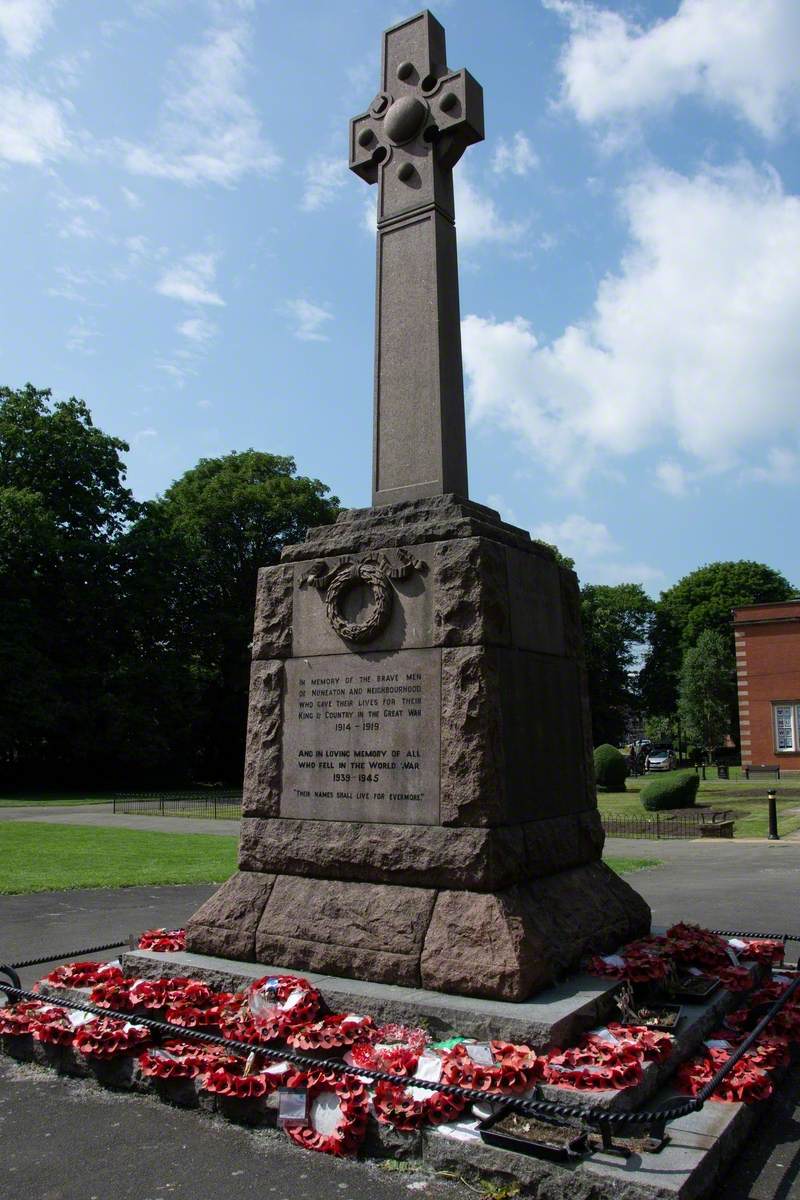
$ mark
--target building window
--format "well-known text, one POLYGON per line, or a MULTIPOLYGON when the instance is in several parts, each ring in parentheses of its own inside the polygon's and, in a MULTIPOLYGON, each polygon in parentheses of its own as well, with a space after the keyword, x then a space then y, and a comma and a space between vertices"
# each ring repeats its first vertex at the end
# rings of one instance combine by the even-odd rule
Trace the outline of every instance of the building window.
POLYGON ((775 741, 776 752, 795 752, 800 744, 800 703, 793 703, 777 703, 773 705, 775 741))

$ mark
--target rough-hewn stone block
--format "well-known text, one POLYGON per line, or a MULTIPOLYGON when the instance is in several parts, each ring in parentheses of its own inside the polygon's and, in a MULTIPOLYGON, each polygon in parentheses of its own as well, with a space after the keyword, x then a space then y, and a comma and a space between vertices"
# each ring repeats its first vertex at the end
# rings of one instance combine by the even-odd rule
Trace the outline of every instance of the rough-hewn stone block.
POLYGON ((441 791, 440 802, 440 818, 443 825, 485 825, 506 820, 506 771, 503 731, 500 708, 500 680, 496 650, 479 647, 446 648, 442 652, 441 791))
POLYGON ((291 654, 292 640, 292 599, 294 570, 290 565, 281 564, 262 568, 258 571, 252 654, 253 659, 273 659, 286 657, 291 654))
POLYGON ((279 813, 281 778, 281 751, 282 697, 284 666, 281 661, 253 661, 251 672, 243 795, 243 816, 271 816, 279 813))
POLYGON ((237 872, 193 914, 186 926, 187 950, 195 952, 242 960, 252 960, 255 956, 255 942, 256 930, 275 880, 275 875, 250 872, 237 872))
POLYGON ((432 584, 434 606, 433 615, 435 643, 446 646, 487 644, 508 644, 510 635, 508 590, 505 547, 486 538, 464 538, 436 543, 432 584))
POLYGON ((419 960, 435 897, 435 890, 386 885, 278 876, 256 933, 256 956, 261 962, 290 963, 303 969, 414 986, 419 984, 419 960))
MULTIPOLYGON (((526 879, 530 872, 524 829, 520 826, 494 828, 449 828, 367 823, 277 819, 244 819, 241 828, 239 865, 242 870, 263 871, 346 880, 379 882, 412 886, 429 886, 434 878, 438 886, 478 891, 501 889, 526 879)), ((566 845, 567 835, 565 830, 558 848, 567 850, 567 866, 589 858, 577 859, 578 837, 566 845)))

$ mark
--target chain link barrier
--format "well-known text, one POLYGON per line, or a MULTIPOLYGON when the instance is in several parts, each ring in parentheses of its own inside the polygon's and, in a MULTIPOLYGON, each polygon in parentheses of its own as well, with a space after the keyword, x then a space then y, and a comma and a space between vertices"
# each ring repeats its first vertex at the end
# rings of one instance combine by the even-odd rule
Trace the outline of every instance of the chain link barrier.
MULTIPOLYGON (((695 1097, 660 1109, 616 1111, 578 1103, 509 1097, 495 1091, 463 1087, 442 1081, 434 1082, 412 1076, 402 1076, 372 1068, 351 1066, 338 1060, 322 1059, 287 1050, 258 1046, 201 1030, 176 1025, 156 1018, 99 1007, 84 1001, 72 1001, 21 989, 15 969, 78 958, 83 955, 128 945, 129 940, 9 965, 0 964, 0 973, 12 978, 11 985, 0 980, 0 993, 17 1000, 46 1001, 58 1006, 144 1026, 163 1038, 194 1041, 235 1051, 245 1058, 254 1052, 270 1061, 289 1062, 305 1070, 321 1071, 338 1075, 368 1078, 374 1082, 386 1082, 404 1088, 417 1087, 454 1096, 471 1102, 502 1101, 509 1110, 532 1116, 546 1116, 581 1122, 608 1130, 629 1125, 647 1127, 662 1135, 665 1124, 700 1110, 735 1066, 752 1046, 800 987, 800 974, 776 1000, 751 1032, 695 1097)), ((717 935, 800 942, 799 935, 752 933, 713 930, 717 935)))

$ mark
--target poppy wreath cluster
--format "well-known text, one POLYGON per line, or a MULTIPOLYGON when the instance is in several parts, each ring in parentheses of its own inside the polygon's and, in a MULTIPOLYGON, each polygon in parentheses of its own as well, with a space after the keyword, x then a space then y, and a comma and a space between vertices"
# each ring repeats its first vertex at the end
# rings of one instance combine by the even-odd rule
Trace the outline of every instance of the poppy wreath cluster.
POLYGON ((736 938, 730 941, 739 957, 748 960, 757 962, 763 965, 779 966, 783 963, 785 955, 785 946, 782 941, 770 939, 744 939, 745 944, 743 949, 739 949, 736 938))
POLYGON ((249 1100, 263 1098, 275 1091, 281 1085, 288 1071, 288 1067, 283 1072, 265 1071, 245 1073, 246 1067, 245 1062, 240 1059, 230 1065, 217 1065, 203 1073, 200 1078, 200 1087, 208 1093, 237 1100, 249 1100))
POLYGON ((237 1057, 216 1046, 200 1046, 195 1043, 168 1040, 159 1046, 146 1049, 140 1055, 139 1062, 142 1073, 146 1078, 165 1079, 180 1079, 193 1078, 216 1067, 229 1067, 237 1064, 237 1057))
POLYGON ((224 1011, 232 998, 232 994, 227 992, 215 992, 206 985, 196 980, 174 981, 183 984, 178 988, 173 989, 164 1013, 165 1020, 173 1024, 187 1028, 218 1028, 224 1011))
POLYGON ((618 954, 606 956, 597 955, 591 958, 587 965, 587 970, 592 974, 628 981, 632 983, 656 983, 664 981, 669 973, 670 957, 666 952, 666 939, 662 937, 647 936, 628 944, 620 950, 618 954))
POLYGON ((752 973, 745 967, 738 965, 738 956, 762 963, 780 960, 784 951, 781 943, 765 939, 734 940, 733 945, 720 935, 687 923, 678 923, 670 928, 665 936, 649 935, 623 946, 616 954, 592 956, 587 963, 588 973, 636 983, 658 983, 666 981, 675 965, 699 968, 716 977, 727 990, 742 992, 749 990, 753 985, 752 973))
POLYGON ((621 1090, 639 1085, 643 1076, 643 1056, 632 1042, 613 1043, 608 1041, 590 1040, 584 1036, 579 1044, 564 1051, 555 1050, 550 1053, 544 1067, 544 1080, 548 1083, 573 1090, 621 1090))
POLYGON ((291 1030, 285 1035, 288 1045, 299 1050, 331 1049, 351 1046, 357 1041, 362 1041, 376 1031, 372 1017, 364 1017, 352 1014, 333 1014, 291 1030))
MULTIPOLYGON (((750 1103, 771 1097, 773 1089, 768 1073, 759 1067, 746 1054, 732 1069, 710 1098, 716 1101, 750 1103)), ((679 1067, 675 1077, 676 1085, 683 1091, 694 1096, 712 1079, 714 1075, 728 1060, 730 1053, 727 1049, 706 1048, 705 1053, 687 1061, 679 1067)))
MULTIPOLYGON (((763 1034, 746 1053, 745 1058, 755 1066, 766 1071, 770 1071, 787 1066, 790 1060, 790 1040, 781 1035, 763 1034)), ((725 1050, 730 1054, 737 1049, 746 1036, 745 1033, 723 1029, 710 1034, 705 1043, 707 1048, 725 1050)))
POLYGON ((302 977, 291 975, 267 976, 253 982, 246 991, 246 1002, 250 1019, 264 1040, 283 1038, 291 1031, 312 1021, 319 1011, 322 1001, 321 993, 302 977))
POLYGON ((374 1044, 370 1042, 355 1042, 344 1058, 349 1065, 357 1066, 399 1075, 412 1075, 420 1058, 418 1053, 404 1045, 374 1044))
POLYGON ((62 1046, 73 1046, 76 1028, 70 1020, 65 1010, 57 1006, 50 1005, 44 1007, 35 1018, 31 1030, 34 1040, 44 1044, 62 1046))
POLYGON ((100 1008, 113 1009, 123 1012, 131 1012, 134 1006, 130 998, 130 991, 136 980, 120 975, 100 980, 91 990, 89 999, 92 1004, 100 1008))
POLYGON ((74 1046, 84 1057, 102 1060, 108 1060, 129 1055, 143 1048, 150 1040, 150 1032, 144 1027, 113 1018, 101 1017, 87 1022, 77 1027, 73 1041, 74 1046))
MULTIPOLYGON (((380 1123, 391 1125, 402 1133, 416 1131, 429 1124, 433 1126, 454 1120, 467 1108, 468 1101, 447 1093, 432 1090, 422 1097, 416 1098, 409 1089, 397 1084, 381 1081, 376 1085, 373 1100, 373 1108, 380 1123)), ((459 1085, 462 1081, 457 1062, 453 1062, 451 1070, 452 1050, 442 1054, 442 1076, 447 1083, 459 1085)))
POLYGON ((186 950, 186 937, 185 930, 179 929, 171 930, 160 928, 146 931, 141 934, 138 943, 138 949, 159 952, 176 952, 186 950))
POLYGON ((645 1061, 664 1063, 671 1055, 674 1040, 671 1034, 644 1026, 628 1025, 612 1021, 602 1033, 589 1032, 585 1037, 589 1044, 606 1044, 610 1041, 620 1044, 630 1043, 645 1061))
POLYGON ((119 963, 110 963, 86 961, 65 964, 56 968, 39 982, 53 987, 72 988, 92 988, 104 981, 119 980, 123 979, 123 973, 119 963))
POLYGON ((345 1078, 321 1072, 293 1073, 287 1079, 286 1087, 306 1087, 309 1103, 309 1119, 304 1122, 284 1122, 284 1131, 291 1141, 303 1148, 340 1157, 355 1153, 365 1137, 369 1114, 370 1101, 369 1094, 364 1084, 353 1078, 345 1078), (330 1133, 324 1133, 316 1129, 312 1122, 314 1101, 329 1093, 335 1095, 340 1111, 340 1119, 335 1130, 330 1133))
POLYGON ((40 1001, 22 1001, 0 1009, 0 1036, 14 1037, 32 1034, 36 1024, 42 1013, 52 1006, 40 1001))
POLYGON ((430 1039, 426 1030, 419 1026, 415 1027, 397 1023, 388 1023, 377 1027, 373 1040, 376 1044, 406 1048, 419 1056, 428 1044, 430 1039))
MULTIPOLYGON (((754 1027, 765 1012, 786 990, 790 983, 777 980, 772 980, 750 995, 748 1006, 730 1013, 725 1018, 725 1025, 734 1030, 746 1032, 754 1027)), ((800 1043, 800 996, 795 992, 795 997, 775 1016, 769 1027, 772 1035, 786 1038, 791 1042, 800 1043)))
POLYGON ((493 1066, 478 1064, 471 1060, 467 1045, 459 1044, 453 1047, 443 1070, 443 1077, 446 1082, 486 1091, 495 1091, 502 1094, 520 1094, 529 1090, 543 1075, 545 1060, 534 1053, 530 1048, 494 1040, 489 1043, 495 1062, 493 1066))

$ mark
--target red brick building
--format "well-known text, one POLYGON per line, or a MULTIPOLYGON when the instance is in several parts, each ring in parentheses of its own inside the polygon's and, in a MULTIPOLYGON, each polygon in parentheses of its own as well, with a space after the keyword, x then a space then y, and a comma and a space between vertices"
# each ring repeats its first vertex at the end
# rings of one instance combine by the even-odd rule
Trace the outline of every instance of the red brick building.
POLYGON ((742 765, 777 764, 784 770, 800 770, 800 598, 789 601, 742 606, 733 610, 741 736, 742 765))

